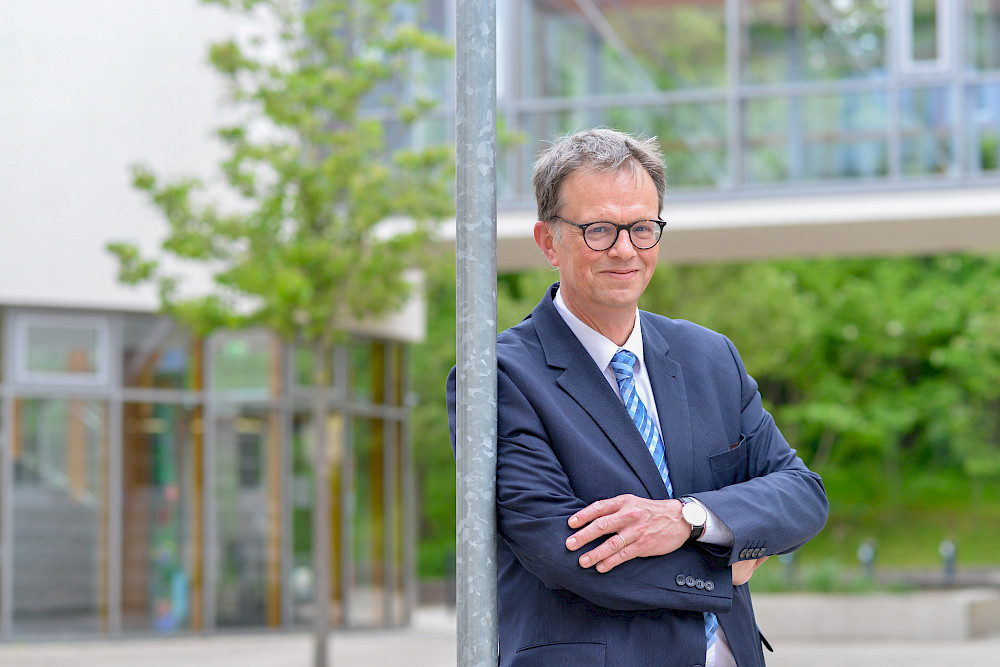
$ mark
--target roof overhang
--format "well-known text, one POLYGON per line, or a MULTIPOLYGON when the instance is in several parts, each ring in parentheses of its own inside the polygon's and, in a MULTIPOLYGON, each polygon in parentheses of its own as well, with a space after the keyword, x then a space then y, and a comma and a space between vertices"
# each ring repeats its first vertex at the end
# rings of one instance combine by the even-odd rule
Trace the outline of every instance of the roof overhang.
MULTIPOLYGON (((1000 248, 1000 186, 969 187, 861 193, 836 193, 790 196, 747 197, 704 200, 673 200, 668 196, 662 217, 669 222, 661 242, 661 260, 677 263, 736 261, 788 257, 906 254, 933 254, 956 251, 986 251, 1000 248)), ((548 266, 533 240, 534 210, 501 210, 497 224, 498 272, 510 272, 548 266)), ((444 241, 454 244, 454 225, 444 233, 444 241)))

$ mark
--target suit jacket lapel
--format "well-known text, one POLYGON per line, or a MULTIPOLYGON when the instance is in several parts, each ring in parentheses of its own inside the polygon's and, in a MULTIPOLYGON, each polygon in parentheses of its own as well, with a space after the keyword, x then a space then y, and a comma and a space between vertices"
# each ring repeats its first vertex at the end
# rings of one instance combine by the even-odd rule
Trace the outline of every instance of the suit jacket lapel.
POLYGON ((667 497, 665 487, 644 442, 627 411, 600 370, 593 362, 586 350, 562 319, 552 302, 556 288, 555 284, 533 312, 531 317, 549 366, 564 371, 556 377, 556 384, 591 416, 643 484, 650 498, 663 499, 667 497))
POLYGON ((670 478, 675 498, 693 492, 693 452, 691 446, 691 427, 682 367, 669 356, 669 345, 659 332, 646 319, 642 328, 644 351, 644 357, 658 413, 670 478))

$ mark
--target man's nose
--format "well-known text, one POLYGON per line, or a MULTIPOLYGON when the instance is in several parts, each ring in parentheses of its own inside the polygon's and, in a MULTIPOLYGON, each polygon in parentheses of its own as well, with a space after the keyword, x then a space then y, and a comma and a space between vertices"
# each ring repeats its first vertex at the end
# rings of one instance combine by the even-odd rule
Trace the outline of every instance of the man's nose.
POLYGON ((608 251, 612 255, 624 257, 630 257, 636 254, 636 250, 631 240, 628 230, 624 229, 619 229, 615 242, 608 251))

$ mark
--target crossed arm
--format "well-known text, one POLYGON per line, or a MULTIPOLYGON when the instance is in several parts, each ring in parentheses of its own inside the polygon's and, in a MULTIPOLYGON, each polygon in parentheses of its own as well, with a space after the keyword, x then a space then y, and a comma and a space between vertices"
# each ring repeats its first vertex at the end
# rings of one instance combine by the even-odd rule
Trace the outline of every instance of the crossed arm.
MULTIPOLYGON (((763 554, 752 559, 741 558, 731 549, 706 548, 689 543, 690 527, 681 517, 680 500, 656 500, 631 494, 624 478, 632 474, 613 461, 619 455, 610 448, 607 461, 602 460, 603 450, 587 447, 587 462, 580 464, 579 446, 594 433, 579 430, 574 421, 538 414, 516 384, 501 371, 499 378, 500 418, 498 444, 498 506, 501 531, 523 565, 551 587, 565 587, 598 604, 606 589, 612 591, 626 576, 635 585, 661 586, 679 573, 691 574, 692 562, 702 569, 704 579, 714 579, 717 594, 729 596, 731 587, 745 584, 767 557, 763 554), (637 571, 647 573, 637 581, 637 571), (612 572, 625 567, 621 576, 612 572)), ((748 386, 741 429, 747 436, 749 479, 723 489, 694 494, 743 540, 766 536, 770 554, 794 549, 818 531, 825 520, 825 496, 817 478, 797 458, 761 407, 755 386, 748 386)))
MULTIPOLYGON (((588 448, 585 459, 577 455, 580 446, 598 434, 562 413, 547 416, 551 401, 529 402, 519 385, 531 386, 539 378, 532 373, 515 383, 501 368, 498 375, 498 419, 497 500, 500 534, 523 567, 552 589, 565 589, 606 608, 628 610, 668 608, 681 610, 726 612, 731 604, 732 586, 744 584, 767 557, 741 561, 733 550, 704 548, 687 543, 691 528, 680 516, 680 500, 653 500, 632 495, 636 480, 612 448, 588 448), (673 584, 680 574, 716 583, 713 592, 673 584)), ((748 463, 751 480, 695 495, 736 533, 739 545, 751 535, 768 537, 769 554, 794 549, 817 532, 825 520, 825 497, 818 479, 801 464, 760 406, 755 386, 744 386, 744 410, 753 414, 744 426, 752 450, 748 463)), ((455 438, 455 375, 449 378, 449 413, 455 438)))
MULTIPOLYGON (((690 526, 681 516, 682 503, 678 500, 655 500, 624 494, 612 498, 596 501, 571 516, 568 521, 569 528, 576 530, 566 541, 568 551, 582 551, 578 561, 582 568, 594 567, 598 572, 604 573, 623 563, 635 558, 665 555, 676 550, 687 541, 691 531, 690 526)), ((756 559, 738 561, 732 565, 732 582, 735 587, 747 583, 755 570, 767 560, 767 555, 756 559)))

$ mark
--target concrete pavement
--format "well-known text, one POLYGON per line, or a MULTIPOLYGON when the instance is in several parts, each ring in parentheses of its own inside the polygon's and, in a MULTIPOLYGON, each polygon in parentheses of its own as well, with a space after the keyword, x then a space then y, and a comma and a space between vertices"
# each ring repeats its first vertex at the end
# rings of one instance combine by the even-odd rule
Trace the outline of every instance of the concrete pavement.
MULTIPOLYGON (((183 638, 31 643, 0 643, 0 667, 176 667, 180 665, 196 667, 310 667, 312 652, 312 637, 299 632, 183 638)), ((766 655, 768 667, 939 667, 951 665, 995 665, 1000 661, 1000 634, 980 639, 921 641, 824 641, 782 640, 775 643, 776 653, 766 655)), ((454 611, 438 607, 419 609, 411 628, 396 630, 338 631, 331 638, 331 667, 455 667, 457 663, 454 611)))

